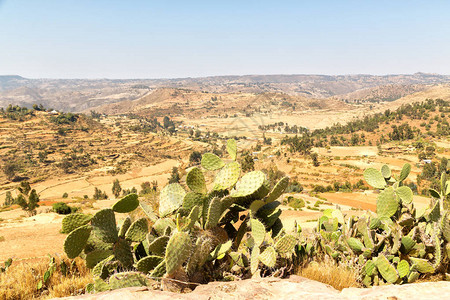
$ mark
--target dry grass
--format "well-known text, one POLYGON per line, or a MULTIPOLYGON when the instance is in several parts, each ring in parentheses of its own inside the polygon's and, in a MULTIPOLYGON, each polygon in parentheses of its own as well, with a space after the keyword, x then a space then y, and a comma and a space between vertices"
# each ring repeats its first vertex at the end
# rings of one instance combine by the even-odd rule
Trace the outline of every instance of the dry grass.
POLYGON ((5 273, 0 274, 0 299, 46 299, 50 298, 77 295, 83 293, 86 285, 92 281, 92 277, 83 260, 79 259, 75 259, 75 264, 71 267, 68 259, 63 260, 69 265, 67 277, 63 275, 59 266, 62 260, 58 258, 56 262, 57 267, 46 286, 39 290, 37 289, 39 281, 43 279, 44 274, 49 267, 49 259, 41 259, 31 262, 19 261, 21 262, 15 262, 7 269, 5 273))
POLYGON ((300 267, 297 273, 297 275, 305 277, 309 279, 318 281, 329 285, 333 287, 338 290, 351 287, 361 287, 357 280, 358 276, 357 270, 351 269, 345 266, 339 266, 332 262, 323 261, 321 262, 313 262, 303 267, 300 267))

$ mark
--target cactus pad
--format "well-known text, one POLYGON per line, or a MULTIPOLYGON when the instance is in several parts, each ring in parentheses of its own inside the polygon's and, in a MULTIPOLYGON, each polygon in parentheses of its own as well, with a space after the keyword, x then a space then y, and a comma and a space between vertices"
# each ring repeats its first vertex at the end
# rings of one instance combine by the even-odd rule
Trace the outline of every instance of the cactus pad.
POLYGON ((265 265, 270 268, 274 268, 276 264, 277 256, 276 250, 271 246, 268 246, 259 256, 259 261, 260 261, 265 265))
POLYGON ((401 247, 400 249, 402 253, 407 254, 412 250, 416 243, 413 239, 408 236, 405 236, 401 238, 401 247))
POLYGON ((173 228, 177 227, 176 226, 173 220, 169 218, 161 218, 163 219, 159 219, 154 223, 153 228, 157 234, 159 236, 163 236, 167 229, 167 227, 173 228))
POLYGON ((401 278, 402 278, 408 275, 410 270, 410 268, 409 264, 406 260, 402 260, 398 263, 397 268, 397 270, 400 277, 401 278))
POLYGON ((423 273, 433 273, 435 272, 435 268, 433 266, 428 260, 419 258, 410 257, 410 260, 412 264, 412 268, 415 268, 418 272, 423 273))
POLYGON ((235 162, 233 162, 226 165, 220 170, 216 176, 214 181, 214 185, 213 189, 216 190, 224 190, 229 188, 235 185, 239 178, 241 170, 240 167, 239 163, 235 162))
POLYGON ((204 174, 203 173, 199 168, 195 167, 194 166, 188 173, 186 177, 186 183, 189 188, 194 192, 201 194, 205 194, 207 191, 204 174))
POLYGON ((383 176, 380 171, 379 171, 374 168, 369 168, 364 171, 364 178, 369 185, 377 189, 384 189, 386 185, 386 182, 383 176))
POLYGON ((112 255, 112 251, 110 250, 95 250, 91 252, 89 252, 86 256, 86 266, 91 269, 95 267, 98 263, 104 260, 112 255))
POLYGON ((364 268, 365 273, 369 276, 373 276, 375 274, 376 270, 376 266, 373 260, 368 260, 365 265, 364 268))
POLYGON ((267 196, 265 199, 265 203, 269 203, 278 199, 284 192, 288 186, 289 184, 289 177, 286 176, 279 180, 272 190, 267 196))
POLYGON ((188 262, 187 267, 187 271, 189 275, 190 275, 198 269, 204 265, 210 255, 210 253, 212 249, 212 244, 210 239, 206 238, 198 238, 193 253, 188 262))
POLYGON ((64 250, 69 258, 73 259, 79 255, 86 245, 87 242, 91 233, 92 227, 89 225, 84 225, 79 227, 71 232, 66 238, 64 242, 64 250))
POLYGON ((292 235, 286 235, 284 236, 276 242, 275 247, 278 253, 289 253, 293 251, 296 244, 296 238, 292 235))
POLYGON ((399 277, 395 268, 390 264, 388 260, 384 255, 379 255, 375 262, 375 263, 379 272, 384 279, 388 282, 391 283, 395 283, 399 278, 399 277))
POLYGON ((215 259, 222 259, 225 254, 231 249, 232 244, 232 240, 228 240, 228 241, 217 246, 211 254, 211 256, 215 259))
POLYGON ((86 224, 89 223, 92 218, 92 216, 83 214, 81 213, 73 213, 75 214, 70 214, 64 217, 62 221, 62 233, 69 233, 77 228, 86 224))
POLYGON ((163 255, 165 252, 166 247, 169 240, 169 237, 167 236, 161 236, 152 241, 149 245, 148 250, 152 253, 156 255, 163 255))
POLYGON ((165 186, 162 190, 160 194, 159 209, 159 213, 160 217, 164 217, 169 214, 170 214, 176 210, 182 205, 184 197, 185 197, 186 193, 182 186, 177 183, 173 183, 165 186))
POLYGON ((143 202, 140 202, 139 204, 144 213, 145 213, 150 220, 154 223, 158 218, 155 213, 154 213, 152 208, 147 204, 143 202))
POLYGON ((226 148, 228 153, 233 160, 236 160, 237 156, 237 145, 235 140, 233 139, 229 139, 228 141, 227 139, 227 144, 226 148))
POLYGON ((409 163, 405 163, 407 164, 404 164, 401 171, 400 176, 398 181, 401 182, 405 180, 409 175, 411 170, 411 165, 409 163))
POLYGON ((96 213, 93 217, 91 221, 93 228, 94 234, 100 238, 103 241, 107 243, 115 243, 118 239, 118 234, 116 226, 116 222, 114 212, 112 209, 103 209, 96 213))
POLYGON ((144 273, 148 273, 152 270, 156 268, 156 266, 162 262, 163 260, 163 258, 159 256, 158 256, 150 255, 152 256, 147 256, 141 259, 137 262, 136 267, 138 271, 144 273))
POLYGON ((129 194, 118 201, 114 204, 112 208, 115 212, 122 213, 128 213, 136 209, 139 205, 138 195, 133 193, 134 194, 129 194))
POLYGON ((254 246, 251 252, 250 265, 251 274, 255 274, 257 271, 259 267, 259 259, 260 253, 260 249, 261 248, 254 246))
POLYGON ((255 246, 258 247, 261 245, 264 240, 266 233, 265 227, 264 226, 259 220, 255 219, 251 219, 250 223, 252 236, 254 240, 255 246))
POLYGON ((412 202, 413 198, 413 193, 411 189, 407 186, 401 186, 395 190, 395 192, 398 196, 405 204, 409 204, 412 202))
POLYGON ((364 247, 363 243, 358 239, 356 238, 351 237, 347 239, 347 242, 349 246, 353 251, 357 253, 361 253, 364 247))
POLYGON ((441 221, 441 227, 442 233, 444 237, 447 242, 450 242, 450 212, 447 212, 443 217, 441 221))
POLYGON ((388 165, 384 164, 386 165, 383 165, 381 169, 381 173, 385 179, 389 179, 391 176, 391 170, 388 165))
POLYGON ((121 263, 123 267, 127 268, 133 265, 134 260, 133 259, 133 255, 131 251, 131 246, 129 242, 125 240, 121 239, 119 239, 119 241, 114 244, 113 251, 114 257, 121 263))
POLYGON ((128 215, 123 221, 122 225, 120 227, 119 233, 119 237, 124 238, 126 233, 130 226, 131 226, 132 222, 131 218, 128 215))
POLYGON ((167 274, 171 274, 181 266, 187 259, 191 254, 191 240, 189 234, 185 232, 176 232, 171 236, 167 245, 165 256, 165 261, 167 274))
POLYGON ((166 264, 164 260, 159 264, 155 267, 155 268, 150 274, 151 277, 154 278, 161 278, 166 272, 166 264))
POLYGON ((194 206, 198 206, 203 207, 203 204, 205 197, 204 195, 193 192, 188 192, 184 197, 182 206, 184 210, 190 211, 194 206))
POLYGON ((217 197, 216 197, 211 200, 211 201, 209 205, 205 227, 205 229, 210 229, 216 226, 219 221, 220 218, 222 213, 222 206, 221 199, 217 197))
POLYGON ((148 222, 146 218, 141 218, 132 223, 125 235, 125 238, 130 241, 135 242, 140 242, 144 240, 145 239, 148 232, 148 222))
POLYGON ((266 177, 264 173, 260 171, 253 171, 245 174, 237 183, 235 189, 231 194, 232 197, 246 197, 255 194, 263 185, 266 180, 266 177))
POLYGON ((129 287, 133 287, 146 286, 149 284, 148 280, 143 274, 136 272, 121 272, 123 273, 118 273, 111 276, 109 280, 109 286, 112 290, 117 289, 119 289, 129 287))
POLYGON ((216 155, 212 153, 206 153, 202 155, 201 163, 202 167, 208 170, 216 170, 220 169, 225 166, 225 164, 221 158, 216 155))
POLYGON ((394 189, 392 187, 388 187, 380 193, 377 199, 376 209, 378 217, 385 217, 389 218, 394 215, 397 211, 399 204, 395 197, 394 193, 394 189))

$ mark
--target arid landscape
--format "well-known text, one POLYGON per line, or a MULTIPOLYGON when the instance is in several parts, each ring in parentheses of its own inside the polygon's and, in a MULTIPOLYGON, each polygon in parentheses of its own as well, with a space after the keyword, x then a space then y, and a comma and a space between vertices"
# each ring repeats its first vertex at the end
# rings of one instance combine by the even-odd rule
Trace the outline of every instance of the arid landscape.
POLYGON ((0 0, 0 265, 0 300, 67 299, 276 299, 374 299, 379 300, 446 299, 450 293, 450 82, 449 1, 263 1, 51 1, 0 0))
MULTIPOLYGON (((60 232, 63 215, 56 213, 54 204, 62 202, 86 214, 93 214, 112 205, 122 194, 113 195, 113 181, 118 180, 122 192, 134 190, 146 201, 155 201, 160 190, 175 176, 176 181, 185 182, 187 170, 200 163, 199 156, 209 151, 223 157, 228 138, 236 138, 239 151, 238 159, 246 170, 263 170, 273 179, 289 176, 291 182, 281 199, 281 220, 285 228, 302 227, 305 232, 311 231, 324 210, 339 207, 344 215, 362 215, 367 211, 376 212, 377 194, 363 179, 364 169, 386 166, 399 173, 405 163, 411 164, 411 173, 406 183, 415 193, 413 202, 417 209, 426 209, 431 201, 428 188, 435 187, 439 170, 447 168, 446 162, 450 159, 449 121, 450 107, 450 85, 438 83, 409 89, 393 84, 384 89, 374 87, 376 100, 367 97, 367 88, 330 98, 317 98, 294 93, 259 90, 255 92, 202 92, 185 88, 157 88, 136 99, 127 98, 117 102, 88 108, 82 113, 74 112, 92 102, 88 101, 67 113, 49 109, 34 100, 24 106, 4 106, 0 120, 0 155, 2 163, 0 202, 4 203, 0 212, 0 262, 12 258, 14 264, 26 263, 46 259, 47 255, 62 257, 65 235, 60 232), (32 215, 17 204, 14 199, 20 195, 20 182, 28 182, 39 196, 39 206, 32 215), (394 128, 402 128, 400 136, 394 136, 394 128), (409 127, 408 135, 403 130, 405 123, 409 127), (398 99, 387 99, 398 94, 398 99)), ((234 90, 222 81, 217 87, 210 82, 210 90, 234 90)), ((12 89, 17 92, 21 87, 3 85, 2 90, 12 89)), ((348 89, 347 83, 343 86, 334 89, 348 89)), ((211 178, 207 179, 208 187, 212 184, 211 178)))

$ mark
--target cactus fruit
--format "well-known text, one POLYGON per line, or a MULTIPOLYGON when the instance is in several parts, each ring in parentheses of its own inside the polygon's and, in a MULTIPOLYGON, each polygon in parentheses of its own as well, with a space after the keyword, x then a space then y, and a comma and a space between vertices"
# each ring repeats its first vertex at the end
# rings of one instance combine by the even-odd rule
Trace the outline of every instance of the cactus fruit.
POLYGON ((373 168, 369 168, 364 171, 364 178, 369 185, 377 189, 384 189, 386 185, 386 183, 385 179, 381 173, 381 172, 373 168))
POLYGON ((64 250, 68 257, 72 259, 76 257, 81 253, 85 246, 88 240, 92 230, 92 227, 89 225, 84 225, 79 227, 71 232, 66 238, 64 242, 64 250))
POLYGON ((376 208, 377 213, 378 217, 384 217, 389 218, 395 214, 397 212, 399 204, 395 197, 394 193, 394 189, 392 187, 388 187, 380 193, 377 199, 376 208))
POLYGON ((81 213, 73 213, 75 214, 70 214, 64 217, 62 221, 62 228, 61 232, 64 233, 69 233, 77 228, 89 223, 92 218, 92 216, 83 214, 81 213))
POLYGON ((93 231, 95 235, 99 237, 100 239, 106 243, 115 243, 118 239, 118 234, 114 212, 112 209, 103 209, 96 213, 92 218, 91 223, 93 227, 93 231))
POLYGON ((260 261, 265 265, 270 268, 274 268, 276 264, 277 256, 276 250, 271 246, 268 246, 258 257, 259 261, 260 261))
POLYGON ((148 222, 146 218, 140 218, 131 224, 125 235, 125 238, 130 241, 135 242, 140 242, 144 240, 145 239, 148 232, 148 222))
POLYGON ((134 194, 129 194, 124 197, 115 203, 112 208, 114 212, 123 213, 128 213, 136 209, 139 205, 138 195, 133 193, 134 194))
POLYGON ((239 178, 241 170, 240 167, 239 163, 235 162, 231 162, 223 167, 218 173, 215 178, 213 186, 213 190, 217 191, 224 190, 225 190, 235 185, 239 178))
POLYGON ((147 256, 141 259, 136 263, 136 267, 138 271, 144 273, 148 273, 152 270, 156 268, 158 264, 160 264, 163 260, 163 258, 159 256, 151 255, 149 256, 147 256))
POLYGON ((189 188, 194 192, 201 194, 206 194, 207 191, 205 179, 203 172, 198 168, 194 166, 187 174, 186 179, 186 183, 189 188))
POLYGON ((184 232, 175 232, 170 238, 167 246, 165 256, 166 270, 167 274, 171 274, 179 268, 186 260, 190 256, 191 244, 191 240, 188 233, 184 232))
POLYGON ((387 282, 391 283, 395 283, 399 278, 399 277, 395 268, 390 264, 388 260, 384 255, 379 255, 381 256, 378 256, 375 262, 377 268, 381 275, 387 282))
POLYGON ((186 193, 184 189, 179 183, 173 183, 166 186, 162 189, 160 194, 159 209, 159 213, 160 217, 164 217, 172 213, 176 210, 182 205, 184 197, 185 197, 186 193))
POLYGON ((222 159, 221 159, 216 155, 212 153, 206 153, 202 155, 201 163, 202 167, 208 170, 212 170, 211 171, 220 169, 224 167, 226 165, 225 164, 222 159))

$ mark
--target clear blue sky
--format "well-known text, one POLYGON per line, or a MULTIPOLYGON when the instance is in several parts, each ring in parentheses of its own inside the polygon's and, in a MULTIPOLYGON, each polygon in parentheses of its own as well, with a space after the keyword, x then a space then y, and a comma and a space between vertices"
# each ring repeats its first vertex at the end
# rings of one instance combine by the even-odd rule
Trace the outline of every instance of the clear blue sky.
POLYGON ((150 0, 146 1, 82 0, 0 0, 0 74, 17 74, 32 78, 147 78, 192 77, 215 75, 272 74, 383 74, 425 72, 450 74, 450 1, 379 0, 279 1, 242 1, 150 0))

